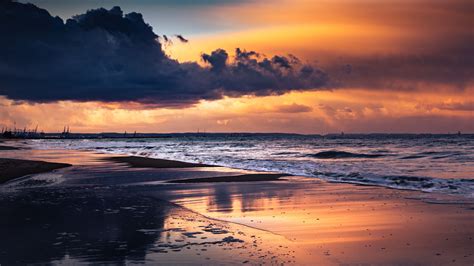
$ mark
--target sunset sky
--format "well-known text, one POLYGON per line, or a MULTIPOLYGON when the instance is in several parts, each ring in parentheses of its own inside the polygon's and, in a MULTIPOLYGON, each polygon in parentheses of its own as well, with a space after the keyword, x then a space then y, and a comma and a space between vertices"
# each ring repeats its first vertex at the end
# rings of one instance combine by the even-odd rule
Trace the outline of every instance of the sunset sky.
POLYGON ((343 131, 347 133, 433 133, 474 132, 474 23, 472 18, 474 3, 470 0, 271 0, 207 0, 67 1, 34 0, 0 4, 0 33, 5 40, 0 45, 0 127, 36 127, 49 132, 61 131, 68 124, 73 132, 196 132, 259 132, 330 133, 343 131), (47 10, 51 16, 34 7, 21 4, 28 2, 47 10), (66 20, 79 14, 74 23, 66 20), (102 7, 107 10, 87 12, 102 7), (152 33, 143 21, 153 28, 152 33))

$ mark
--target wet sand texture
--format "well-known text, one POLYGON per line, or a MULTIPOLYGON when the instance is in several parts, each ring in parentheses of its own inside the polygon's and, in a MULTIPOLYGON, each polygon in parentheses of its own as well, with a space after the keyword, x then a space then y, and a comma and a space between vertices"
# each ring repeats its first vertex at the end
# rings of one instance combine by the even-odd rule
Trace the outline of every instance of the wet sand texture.
POLYGON ((62 188, 38 189, 19 194, 7 195, 0 195, 0 217, 9 217, 0 221, 0 265, 48 264, 79 265, 87 264, 98 265, 126 265, 131 264, 162 265, 237 265, 247 262, 257 266, 266 262, 272 265, 280 265, 286 261, 286 247, 291 244, 282 237, 261 231, 207 218, 166 201, 143 196, 120 189, 113 189, 89 191, 79 188, 62 188))
POLYGON ((126 157, 109 157, 104 159, 106 160, 121 163, 126 163, 132 167, 139 168, 183 168, 204 167, 214 167, 216 166, 194 163, 190 163, 170 160, 149 158, 132 156, 126 157))
POLYGON ((3 150, 19 150, 20 148, 15 147, 7 146, 0 145, 0 151, 3 150))
POLYGON ((58 163, 53 163, 41 161, 22 160, 16 159, 10 159, 0 158, 0 184, 16 178, 31 174, 34 174, 46 172, 65 167, 71 166, 70 164, 58 163))
POLYGON ((204 178, 183 179, 179 180, 172 180, 167 183, 203 183, 210 182, 208 183, 223 182, 247 182, 266 181, 270 181, 281 180, 278 178, 289 175, 284 174, 258 173, 260 174, 247 174, 232 176, 224 176, 204 178))
POLYGON ((149 192, 153 196, 168 199, 179 205, 208 217, 267 230, 276 234, 284 236, 296 244, 296 248, 290 251, 291 265, 472 265, 474 252, 474 214, 471 203, 452 204, 442 201, 437 204, 431 204, 416 198, 421 196, 419 192, 394 190, 382 188, 316 181, 292 179, 288 181, 262 183, 257 186, 253 183, 220 183, 211 185, 203 183, 190 186, 181 185, 169 186, 158 192, 149 192))

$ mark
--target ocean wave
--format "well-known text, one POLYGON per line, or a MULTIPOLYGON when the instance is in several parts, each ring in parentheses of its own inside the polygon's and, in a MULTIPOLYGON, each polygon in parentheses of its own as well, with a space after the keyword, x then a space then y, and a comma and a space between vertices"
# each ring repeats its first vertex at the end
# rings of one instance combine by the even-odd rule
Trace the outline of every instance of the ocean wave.
POLYGON ((470 198, 474 198, 474 156, 471 152, 474 148, 474 140, 461 138, 452 143, 441 137, 435 141, 431 138, 418 138, 372 139, 368 138, 343 141, 310 136, 294 138, 292 137, 276 139, 272 137, 249 138, 242 141, 238 138, 230 136, 225 139, 212 137, 200 139, 178 138, 170 140, 150 139, 146 141, 132 139, 125 141, 98 140, 92 141, 60 140, 42 140, 30 142, 41 149, 64 149, 89 150, 113 154, 122 154, 183 161, 193 163, 201 163, 248 170, 277 172, 301 176, 321 178, 329 181, 381 186, 400 189, 407 189, 465 195, 470 198), (461 149, 457 142, 463 143, 461 149))
POLYGON ((435 151, 425 151, 427 152, 423 152, 412 154, 405 156, 401 157, 400 159, 406 160, 407 159, 417 159, 426 158, 439 159, 443 159, 453 157, 458 157, 462 155, 462 153, 457 151, 453 152, 435 151))
POLYGON ((474 183, 472 179, 445 179, 416 176, 386 176, 367 173, 351 173, 347 174, 327 172, 314 172, 315 176, 316 177, 327 180, 331 182, 351 183, 365 185, 374 185, 398 189, 415 190, 427 192, 438 192, 450 194, 460 194, 465 196, 472 197, 472 191, 474 191, 474 183))
POLYGON ((386 156, 385 154, 372 154, 354 153, 343 151, 331 150, 329 151, 325 151, 319 152, 315 154, 308 154, 307 156, 319 159, 336 159, 355 158, 376 158, 386 156))

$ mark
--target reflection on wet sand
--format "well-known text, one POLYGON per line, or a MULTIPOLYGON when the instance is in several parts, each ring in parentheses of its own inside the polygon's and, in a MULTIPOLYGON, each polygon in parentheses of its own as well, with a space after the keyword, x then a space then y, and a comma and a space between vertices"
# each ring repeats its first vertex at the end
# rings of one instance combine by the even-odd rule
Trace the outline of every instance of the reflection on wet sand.
POLYGON ((104 158, 104 155, 95 153, 89 152, 70 150, 39 150, 26 148, 29 146, 22 146, 18 143, 14 142, 9 143, 23 148, 16 150, 9 150, 1 151, 1 157, 4 158, 25 159, 34 160, 42 160, 50 162, 59 163, 65 163, 75 165, 90 165, 99 166, 104 164, 97 159, 104 158))
POLYGON ((176 187, 166 194, 176 203, 207 216, 267 230, 283 235, 299 246, 297 262, 307 264, 316 258, 327 257, 332 263, 407 264, 468 264, 473 261, 474 231, 473 223, 474 219, 473 204, 462 203, 463 205, 428 204, 418 199, 406 199, 418 193, 363 186, 357 186, 345 184, 334 184, 302 178, 298 181, 237 184, 208 184, 204 186, 194 185, 187 187, 176 187), (194 190, 193 196, 184 191, 189 189, 194 190))
POLYGON ((0 206, 1 217, 9 217, 0 221, 0 230, 2 237, 0 244, 0 263, 8 264, 21 263, 42 263, 72 259, 82 260, 92 262, 107 262, 111 261, 121 263, 127 260, 136 261, 144 261, 148 246, 160 239, 161 233, 156 231, 152 234, 142 234, 137 229, 162 229, 168 212, 167 203, 143 198, 133 198, 126 196, 115 197, 106 193, 97 193, 93 191, 81 192, 69 190, 40 190, 36 189, 25 193, 10 195, 3 195, 0 206))
POLYGON ((89 188, 49 188, 26 189, 20 192, 2 194, 0 198, 0 216, 7 219, 0 219, 0 264, 9 265, 13 264, 84 263, 109 263, 113 264, 146 263, 152 264, 161 263, 226 263, 239 264, 245 262, 260 264, 264 262, 280 263, 293 261, 290 250, 292 243, 280 236, 245 227, 207 218, 168 202, 136 194, 133 190, 101 187, 89 188))

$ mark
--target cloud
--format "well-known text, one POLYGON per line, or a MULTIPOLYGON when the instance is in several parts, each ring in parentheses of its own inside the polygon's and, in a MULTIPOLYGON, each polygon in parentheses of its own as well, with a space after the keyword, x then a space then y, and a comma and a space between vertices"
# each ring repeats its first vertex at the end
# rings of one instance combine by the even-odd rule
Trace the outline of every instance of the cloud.
POLYGON ((430 110, 435 109, 453 111, 459 111, 474 112, 474 101, 458 102, 448 101, 443 103, 435 104, 421 104, 417 107, 422 108, 424 108, 430 110))
MULTIPOLYGON (((357 112, 352 109, 353 108, 345 107, 335 107, 325 104, 319 104, 318 106, 319 108, 324 114, 332 119, 341 120, 348 120, 355 119, 356 117, 361 115, 361 111, 357 112)), ((379 109, 384 108, 381 106, 376 106, 378 105, 374 106, 366 106, 365 108, 369 110, 379 112, 379 109)))
POLYGON ((462 102, 464 103, 458 102, 451 102, 447 103, 444 103, 437 107, 443 110, 462 111, 470 111, 470 112, 474 111, 474 102, 462 102))
POLYGON ((211 70, 216 72, 220 72, 224 70, 226 68, 229 55, 228 55, 227 51, 226 51, 222 49, 219 49, 214 51, 210 54, 202 54, 202 57, 201 55, 203 61, 210 64, 211 66, 211 70))
POLYGON ((474 83, 474 48, 465 44, 474 42, 474 38, 466 38, 455 43, 459 47, 441 47, 437 50, 431 51, 425 51, 418 54, 401 54, 366 56, 349 56, 345 57, 341 56, 338 60, 325 65, 325 69, 331 77, 331 87, 336 88, 358 87, 367 88, 395 90, 405 90, 410 91, 422 89, 428 89, 432 90, 437 88, 446 87, 463 90, 474 83))
POLYGON ((294 104, 283 105, 277 106, 275 110, 276 112, 283 113, 302 113, 311 112, 313 109, 309 106, 293 103, 294 104))
MULTIPOLYGON (((279 95, 290 91, 314 89, 325 85, 329 78, 323 71, 301 63, 290 56, 276 56, 270 59, 259 55, 255 52, 247 52, 237 49, 235 57, 231 61, 227 52, 219 49, 209 54, 203 54, 202 59, 210 65, 204 68, 195 62, 180 63, 165 54, 159 41, 159 37, 143 19, 142 15, 134 12, 125 15, 118 6, 108 10, 102 8, 91 10, 73 17, 65 22, 60 18, 51 16, 47 11, 30 4, 25 4, 9 1, 0 1, 0 34, 2 38, 0 45, 0 94, 12 100, 35 102, 52 102, 61 100, 117 102, 137 102, 156 106, 183 107, 191 105, 203 100, 214 100, 227 96, 236 97, 246 95, 279 95)), ((163 35, 165 41, 170 39, 163 35)))
MULTIPOLYGON (((367 1, 365 5, 371 5, 375 13, 367 17, 369 25, 385 26, 387 37, 380 37, 381 44, 372 49, 377 51, 387 46, 387 52, 371 52, 370 48, 364 49, 360 52, 355 52, 351 55, 345 55, 340 51, 332 56, 334 60, 324 67, 331 76, 333 88, 361 87, 365 88, 412 91, 417 90, 435 90, 443 88, 448 88, 454 91, 459 90, 464 90, 474 84, 474 36, 472 28, 472 14, 474 10, 474 6, 470 0, 435 1, 425 0, 399 1, 398 5, 392 5, 380 2, 367 1)), ((362 20, 368 7, 354 2, 354 16, 362 20)))
POLYGON ((180 42, 184 43, 188 43, 189 41, 189 40, 185 38, 181 35, 177 34, 179 35, 176 35, 176 37, 180 42))

